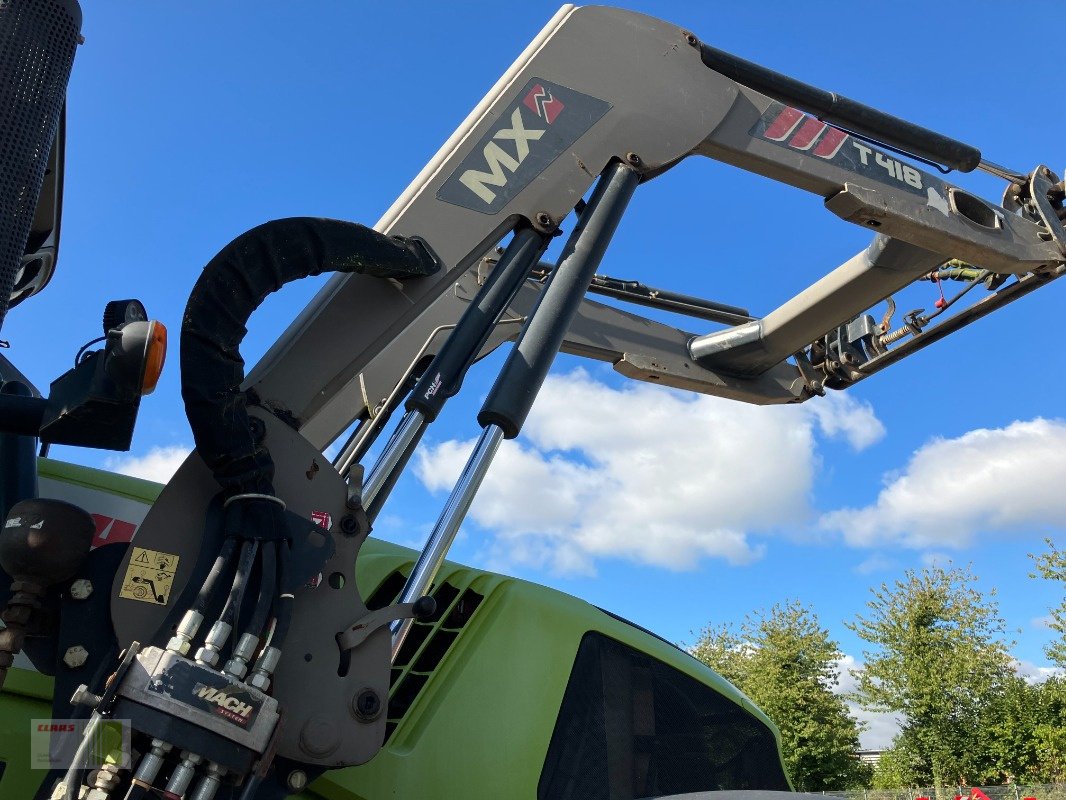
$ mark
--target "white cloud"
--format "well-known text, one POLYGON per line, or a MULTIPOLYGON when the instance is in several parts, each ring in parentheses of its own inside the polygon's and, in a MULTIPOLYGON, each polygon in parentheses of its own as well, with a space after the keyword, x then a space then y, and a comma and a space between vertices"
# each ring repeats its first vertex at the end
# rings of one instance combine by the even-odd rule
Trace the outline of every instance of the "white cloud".
POLYGON ((142 456, 130 456, 110 457, 105 462, 106 468, 111 471, 160 483, 166 483, 191 452, 191 448, 182 445, 157 446, 150 449, 148 453, 142 456))
MULTIPOLYGON (((761 556, 763 547, 750 541, 747 534, 800 524, 810 517, 808 497, 818 464, 814 432, 845 439, 858 450, 881 438, 885 430, 868 405, 838 395, 799 406, 760 407, 637 384, 615 389, 594 380, 582 369, 567 374, 549 376, 518 442, 504 442, 471 510, 471 520, 495 534, 488 555, 498 569, 516 563, 549 567, 558 572, 592 574, 597 558, 617 557, 677 570, 694 568, 703 557, 718 557, 736 565, 751 562, 761 556)), ((417 477, 432 491, 450 491, 474 443, 447 441, 422 448, 416 463, 417 477)))
POLYGON ((1030 622, 1031 627, 1041 629, 1052 630, 1052 623, 1054 619, 1052 615, 1049 614, 1034 618, 1030 622))
POLYGON ((1038 419, 1017 421, 1002 429, 978 429, 953 439, 936 439, 919 448, 901 472, 888 478, 875 503, 862 508, 846 508, 826 514, 821 521, 822 528, 841 532, 848 543, 857 546, 883 546, 890 541, 914 548, 960 548, 968 545, 978 531, 1008 531, 1022 527, 1049 526, 1061 529, 1066 521, 1066 494, 1061 488, 1066 477, 1066 421, 1038 419))
POLYGON ((874 554, 857 565, 853 571, 861 575, 883 572, 893 569, 898 565, 896 561, 880 554, 874 554))
POLYGON ((1013 663, 1016 673, 1024 678, 1027 683, 1034 684, 1042 683, 1053 676, 1061 675, 1065 672, 1062 668, 1047 666, 1042 666, 1025 660, 1015 659, 1013 663))
POLYGON ((950 555, 942 552, 932 551, 921 553, 920 560, 923 566, 934 569, 938 568, 948 570, 954 561, 950 555))
POLYGON ((823 433, 830 438, 844 437, 854 451, 861 451, 883 439, 886 432, 884 426, 876 416, 870 405, 853 397, 852 395, 839 392, 829 392, 822 400, 814 399, 805 405, 816 420, 823 433))

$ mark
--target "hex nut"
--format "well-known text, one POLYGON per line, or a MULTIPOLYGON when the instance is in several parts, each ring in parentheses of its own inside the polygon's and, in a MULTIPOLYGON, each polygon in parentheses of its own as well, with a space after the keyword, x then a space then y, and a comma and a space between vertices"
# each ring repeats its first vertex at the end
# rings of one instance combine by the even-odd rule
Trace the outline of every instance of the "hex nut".
POLYGON ((181 636, 174 636, 169 640, 166 650, 177 652, 183 656, 187 656, 191 648, 191 641, 181 636))
POLYGON ((84 665, 88 659, 89 653, 84 647, 77 645, 67 649, 63 657, 63 662, 68 668, 73 669, 78 668, 84 665))
POLYGON ((72 599, 80 601, 85 600, 92 594, 94 586, 89 579, 77 579, 70 585, 70 595, 72 599))

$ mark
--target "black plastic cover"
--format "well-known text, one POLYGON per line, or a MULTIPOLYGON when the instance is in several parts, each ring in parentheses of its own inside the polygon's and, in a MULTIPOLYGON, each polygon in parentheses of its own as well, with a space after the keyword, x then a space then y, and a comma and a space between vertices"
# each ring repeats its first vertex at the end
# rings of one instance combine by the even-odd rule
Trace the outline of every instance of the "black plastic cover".
POLYGON ((696 791, 752 789, 790 791, 773 732, 761 720, 711 687, 646 654, 594 631, 582 638, 563 700, 538 785, 538 800, 632 800, 696 791))

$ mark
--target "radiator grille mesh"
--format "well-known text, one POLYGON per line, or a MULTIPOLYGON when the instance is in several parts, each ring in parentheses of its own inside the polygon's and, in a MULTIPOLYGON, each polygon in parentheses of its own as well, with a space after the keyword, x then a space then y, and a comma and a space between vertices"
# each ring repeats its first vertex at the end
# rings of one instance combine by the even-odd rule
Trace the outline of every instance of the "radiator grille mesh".
POLYGON ((20 266, 43 181, 49 154, 56 131, 77 44, 81 20, 80 9, 74 0, 0 0, 0 326, 4 319, 17 272, 20 266))

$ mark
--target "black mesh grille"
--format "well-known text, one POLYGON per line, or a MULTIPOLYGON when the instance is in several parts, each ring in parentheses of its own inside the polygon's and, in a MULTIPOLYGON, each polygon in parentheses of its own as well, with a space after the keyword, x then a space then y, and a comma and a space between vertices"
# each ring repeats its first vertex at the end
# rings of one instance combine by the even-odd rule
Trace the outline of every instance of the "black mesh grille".
POLYGON ((630 800, 682 793, 734 789, 789 790, 771 730, 748 712, 708 686, 647 655, 597 633, 587 633, 581 642, 560 710, 538 786, 538 800, 630 800))
MULTIPOLYGON (((431 619, 414 622, 393 664, 388 710, 386 742, 412 706, 420 693, 480 604, 485 597, 469 588, 442 582, 434 587, 431 593, 438 604, 431 619)), ((398 571, 390 574, 370 596, 366 606, 371 609, 384 607, 397 601, 406 581, 405 575, 398 571)))
POLYGON ((66 91, 81 22, 80 10, 75 0, 0 0, 0 177, 0 326, 6 313, 12 286, 24 252, 66 91))

